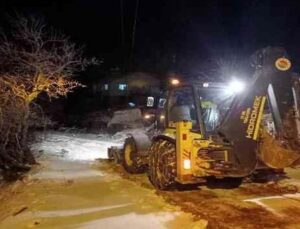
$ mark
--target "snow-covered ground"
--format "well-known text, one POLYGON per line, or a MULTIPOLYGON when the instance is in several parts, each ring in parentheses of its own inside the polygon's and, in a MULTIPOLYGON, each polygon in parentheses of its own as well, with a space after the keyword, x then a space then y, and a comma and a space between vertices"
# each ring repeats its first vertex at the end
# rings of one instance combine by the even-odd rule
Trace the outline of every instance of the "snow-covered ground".
POLYGON ((47 153, 47 155, 59 156, 67 160, 80 160, 89 161, 94 160, 98 158, 107 158, 107 148, 113 146, 121 146, 124 138, 127 135, 121 134, 115 136, 90 134, 75 134, 63 132, 47 132, 45 133, 38 133, 40 140, 32 145, 32 149, 34 152, 47 153))
POLYGON ((108 158, 107 149, 112 146, 122 146, 126 137, 131 133, 135 132, 137 134, 141 132, 146 132, 142 129, 132 129, 130 130, 126 130, 119 132, 112 136, 107 134, 97 134, 75 133, 54 131, 40 132, 36 133, 39 140, 36 143, 32 144, 31 149, 35 152, 45 153, 49 156, 58 156, 64 159, 69 160, 92 161, 98 158, 104 159, 108 158))

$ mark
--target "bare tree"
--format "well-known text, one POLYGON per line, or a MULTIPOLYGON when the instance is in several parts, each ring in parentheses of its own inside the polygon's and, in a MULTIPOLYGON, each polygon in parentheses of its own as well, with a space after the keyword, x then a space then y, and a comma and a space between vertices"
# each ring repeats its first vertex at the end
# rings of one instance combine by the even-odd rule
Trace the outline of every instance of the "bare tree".
POLYGON ((5 171, 13 168, 20 169, 26 169, 30 168, 26 164, 34 163, 34 159, 27 146, 28 124, 28 120, 30 112, 30 105, 42 92, 47 94, 51 98, 60 96, 64 96, 75 88, 82 85, 72 78, 74 74, 83 70, 91 64, 96 64, 96 60, 92 59, 87 59, 82 56, 82 48, 79 48, 65 36, 48 27, 38 19, 22 17, 19 16, 12 21, 12 26, 10 32, 2 35, 0 42, 0 111, 0 168, 5 171), (7 124, 8 119, 12 121, 7 124))

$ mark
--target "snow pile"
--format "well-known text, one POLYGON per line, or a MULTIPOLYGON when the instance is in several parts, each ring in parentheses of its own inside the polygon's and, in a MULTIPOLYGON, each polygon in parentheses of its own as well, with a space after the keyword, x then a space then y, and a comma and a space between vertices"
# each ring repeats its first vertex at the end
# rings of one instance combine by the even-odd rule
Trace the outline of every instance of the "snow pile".
POLYGON ((98 158, 107 158, 107 149, 112 146, 120 146, 122 143, 122 139, 117 138, 113 139, 106 135, 80 134, 74 134, 58 132, 47 132, 43 138, 43 140, 32 145, 32 150, 36 152, 41 152, 47 155, 49 155, 61 157, 67 160, 82 160, 89 161, 94 160, 98 158))
POLYGON ((142 120, 142 116, 141 111, 140 109, 126 109, 128 110, 123 110, 115 111, 113 115, 113 117, 110 121, 108 125, 117 124, 121 124, 126 125, 126 124, 139 122, 142 120))
POLYGON ((107 126, 108 128, 109 133, 114 133, 127 129, 142 128, 144 127, 142 114, 140 109, 126 109, 128 110, 123 110, 115 111, 112 118, 108 124, 107 126))
POLYGON ((137 128, 135 129, 126 129, 122 131, 118 132, 112 136, 112 139, 117 142, 123 143, 126 138, 131 136, 132 135, 138 136, 140 134, 145 134, 146 131, 148 131, 144 128, 137 128))
POLYGON ((98 133, 106 129, 107 127, 107 125, 111 119, 108 115, 108 112, 104 112, 96 111, 97 112, 92 112, 85 116, 83 120, 80 124, 80 125, 82 128, 86 128, 88 132, 98 133))

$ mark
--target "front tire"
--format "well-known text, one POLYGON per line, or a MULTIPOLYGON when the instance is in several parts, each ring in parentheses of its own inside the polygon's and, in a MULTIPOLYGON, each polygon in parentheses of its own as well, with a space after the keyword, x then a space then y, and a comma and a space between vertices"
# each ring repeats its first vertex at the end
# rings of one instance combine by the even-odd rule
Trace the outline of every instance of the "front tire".
POLYGON ((122 156, 122 164, 125 169, 128 173, 135 174, 141 173, 145 172, 145 164, 144 166, 141 162, 140 164, 140 159, 138 155, 137 149, 134 138, 131 137, 126 139, 124 144, 122 156))
POLYGON ((148 177, 150 181, 157 189, 166 190, 170 189, 174 187, 176 183, 175 179, 176 177, 176 151, 175 144, 167 140, 160 139, 154 141, 150 149, 148 177))

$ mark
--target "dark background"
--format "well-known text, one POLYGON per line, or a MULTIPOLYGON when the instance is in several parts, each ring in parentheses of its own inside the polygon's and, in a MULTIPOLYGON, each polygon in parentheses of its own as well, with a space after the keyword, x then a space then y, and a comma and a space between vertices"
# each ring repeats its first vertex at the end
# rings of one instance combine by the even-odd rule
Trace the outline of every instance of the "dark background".
POLYGON ((208 68, 206 64, 228 56, 235 56, 239 59, 247 57, 257 49, 270 45, 277 45, 284 46, 294 58, 294 62, 299 60, 299 42, 300 34, 299 19, 300 5, 299 1, 265 0, 178 0, 139 0, 135 39, 133 51, 131 53, 132 31, 136 4, 136 0, 14 0, 1 1, 1 24, 5 26, 7 15, 13 15, 17 12, 27 15, 33 15, 44 18, 47 23, 62 31, 80 44, 85 44, 88 55, 105 59, 101 69, 109 69, 119 65, 123 70, 166 71, 176 71, 183 74, 198 74, 208 68), (121 12, 121 2, 123 2, 123 22, 124 39, 122 39, 121 12), (129 56, 133 56, 132 61, 129 56))
MULTIPOLYGON (((103 62, 100 66, 94 67, 79 75, 79 79, 88 84, 94 80, 107 77, 112 69, 119 69, 120 74, 132 71, 145 71, 165 75, 171 72, 179 73, 188 78, 203 77, 210 79, 235 76, 251 76, 251 71, 249 67, 249 57, 255 50, 268 46, 282 46, 286 48, 291 56, 294 70, 299 72, 300 52, 300 2, 295 0, 177 0, 21 0, 8 0, 0 2, 0 27, 7 28, 9 24, 8 16, 13 16, 17 14, 30 15, 43 18, 45 22, 66 34, 75 42, 86 47, 86 56, 94 56, 103 62), (133 26, 136 19, 135 36, 133 36, 133 26)), ((84 90, 79 89, 65 101, 67 109, 71 113, 81 109, 91 95, 85 94, 84 90)))

